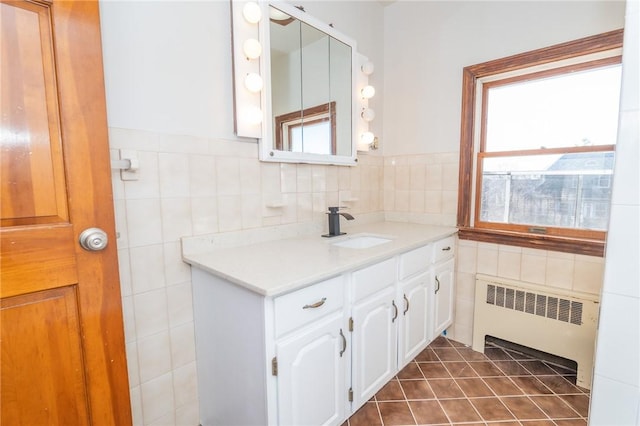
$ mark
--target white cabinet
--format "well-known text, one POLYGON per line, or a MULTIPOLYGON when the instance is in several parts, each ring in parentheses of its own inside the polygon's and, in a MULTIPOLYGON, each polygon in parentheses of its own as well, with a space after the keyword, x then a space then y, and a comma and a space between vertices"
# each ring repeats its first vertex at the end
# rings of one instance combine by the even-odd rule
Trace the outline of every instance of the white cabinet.
POLYGON ((310 325, 294 335, 280 340, 276 343, 277 363, 277 387, 279 424, 296 426, 305 424, 314 425, 339 425, 345 416, 346 401, 348 396, 345 384, 345 373, 348 358, 346 332, 343 328, 343 316, 340 311, 310 325))
POLYGON ((427 345, 431 340, 431 323, 428 306, 429 294, 429 286, 431 278, 430 272, 426 271, 402 284, 400 288, 403 304, 400 319, 400 332, 398 344, 399 368, 403 367, 419 354, 427 345))
POLYGON ((433 286, 432 308, 433 314, 433 337, 437 336, 453 323, 454 309, 455 275, 455 241, 452 236, 434 243, 434 260, 433 275, 434 279, 433 286))

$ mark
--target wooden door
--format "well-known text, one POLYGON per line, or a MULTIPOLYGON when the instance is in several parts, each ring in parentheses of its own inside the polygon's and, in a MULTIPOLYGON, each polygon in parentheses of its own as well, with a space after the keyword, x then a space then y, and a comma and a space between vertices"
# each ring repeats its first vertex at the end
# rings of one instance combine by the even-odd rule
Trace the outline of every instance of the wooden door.
POLYGON ((43 1, 4 1, 0 3, 0 81, 1 271, 0 295, 1 361, 1 424, 6 425, 128 425, 131 421, 114 227, 98 8, 97 1, 43 1), (78 243, 79 234, 89 227, 100 227, 106 231, 110 242, 104 251, 86 251, 78 243))

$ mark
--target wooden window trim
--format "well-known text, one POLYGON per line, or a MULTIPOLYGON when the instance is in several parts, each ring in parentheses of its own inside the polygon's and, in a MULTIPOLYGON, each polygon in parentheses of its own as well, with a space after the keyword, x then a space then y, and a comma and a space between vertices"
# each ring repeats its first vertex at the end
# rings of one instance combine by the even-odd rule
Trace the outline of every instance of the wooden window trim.
POLYGON ((623 43, 623 29, 612 31, 508 57, 466 67, 463 69, 460 144, 460 165, 457 224, 460 238, 485 242, 596 256, 604 256, 604 239, 580 238, 570 238, 561 236, 533 234, 502 230, 484 229, 471 226, 474 159, 475 148, 474 144, 475 122, 476 87, 478 80, 490 76, 596 53, 621 48, 623 43))
MULTIPOLYGON (((325 104, 322 104, 302 110, 284 114, 275 117, 275 128, 276 150, 283 150, 284 134, 284 125, 288 122, 294 120, 302 119, 301 123, 289 127, 299 127, 305 124, 314 124, 326 121, 330 121, 331 125, 331 154, 335 155, 337 151, 336 132, 336 102, 332 101, 325 104), (313 116, 318 116, 329 112, 329 117, 315 118, 313 116)), ((291 129, 289 129, 289 139, 291 136, 291 129)))

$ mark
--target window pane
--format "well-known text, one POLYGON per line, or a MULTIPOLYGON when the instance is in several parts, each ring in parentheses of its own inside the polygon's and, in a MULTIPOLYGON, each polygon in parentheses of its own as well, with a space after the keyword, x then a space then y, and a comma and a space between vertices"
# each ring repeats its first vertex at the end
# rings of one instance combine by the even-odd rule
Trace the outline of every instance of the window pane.
POLYGON ((612 145, 616 143, 620 88, 621 65, 600 68, 500 86, 488 88, 487 127, 485 147, 486 152, 598 145, 612 145))
POLYGON ((291 135, 291 147, 293 152, 301 152, 317 154, 331 154, 331 124, 329 120, 309 124, 305 124, 292 128, 291 135))
POLYGON ((480 220, 485 222, 595 230, 607 230, 609 212, 614 152, 601 152, 571 153, 556 155, 541 155, 485 158, 483 164, 480 220))

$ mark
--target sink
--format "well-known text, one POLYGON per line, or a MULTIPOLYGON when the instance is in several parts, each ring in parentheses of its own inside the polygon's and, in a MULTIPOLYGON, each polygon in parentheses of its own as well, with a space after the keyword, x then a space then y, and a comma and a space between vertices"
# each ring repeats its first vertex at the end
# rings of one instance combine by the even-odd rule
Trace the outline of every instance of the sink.
POLYGON ((340 247, 356 249, 364 249, 369 248, 390 242, 393 239, 376 236, 366 235, 355 235, 348 238, 331 244, 340 247))

